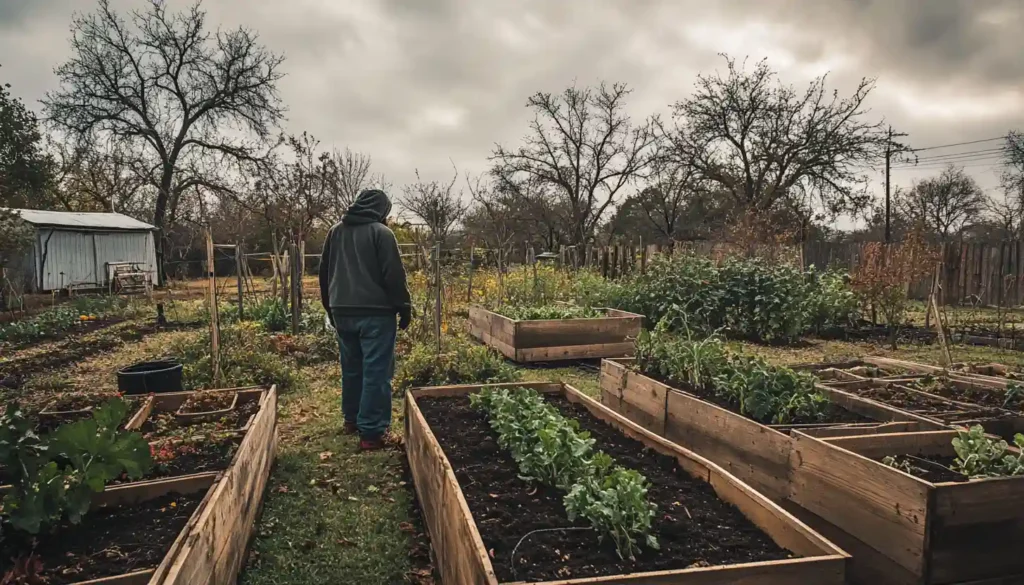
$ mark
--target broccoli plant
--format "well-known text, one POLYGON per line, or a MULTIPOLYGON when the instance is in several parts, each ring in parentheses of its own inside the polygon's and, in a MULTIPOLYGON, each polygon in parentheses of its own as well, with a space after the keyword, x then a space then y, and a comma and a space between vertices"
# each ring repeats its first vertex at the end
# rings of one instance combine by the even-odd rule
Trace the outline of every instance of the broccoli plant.
POLYGON ((593 448, 595 441, 584 431, 580 431, 577 421, 564 417, 535 391, 522 388, 514 390, 486 388, 471 397, 471 403, 487 413, 491 425, 499 435, 499 446, 509 450, 518 465, 523 478, 554 486, 566 492, 564 503, 570 520, 586 519, 602 538, 609 537, 621 558, 634 558, 640 541, 652 548, 658 548, 657 538, 652 534, 651 522, 657 506, 647 501, 647 482, 641 474, 616 465, 610 456, 593 448))
POLYGON ((986 435, 983 426, 975 425, 967 431, 960 431, 952 443, 957 456, 953 464, 953 469, 971 478, 995 478, 1020 476, 1024 475, 1024 434, 1015 434, 1014 443, 1017 448, 1016 452, 1011 451, 1007 441, 992 439, 986 435))

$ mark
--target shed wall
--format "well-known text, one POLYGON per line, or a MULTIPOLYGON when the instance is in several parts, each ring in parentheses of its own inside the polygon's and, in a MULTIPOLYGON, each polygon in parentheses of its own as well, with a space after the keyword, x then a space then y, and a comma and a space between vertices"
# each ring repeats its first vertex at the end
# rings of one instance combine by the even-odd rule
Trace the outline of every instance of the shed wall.
POLYGON ((108 283, 107 263, 122 262, 137 262, 156 278, 156 260, 153 232, 77 231, 43 228, 38 231, 35 254, 36 273, 40 291, 58 290, 73 285, 91 285, 104 288, 108 283))

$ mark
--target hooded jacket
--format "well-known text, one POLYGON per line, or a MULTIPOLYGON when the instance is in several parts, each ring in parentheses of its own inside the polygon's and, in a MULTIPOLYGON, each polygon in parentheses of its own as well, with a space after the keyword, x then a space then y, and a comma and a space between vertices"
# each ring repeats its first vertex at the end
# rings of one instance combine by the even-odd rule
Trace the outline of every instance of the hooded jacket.
POLYGON ((321 300, 328 313, 355 316, 409 314, 411 303, 399 248, 394 234, 384 223, 393 206, 386 194, 379 190, 363 190, 349 208, 340 222, 332 227, 326 238, 319 268, 321 300))

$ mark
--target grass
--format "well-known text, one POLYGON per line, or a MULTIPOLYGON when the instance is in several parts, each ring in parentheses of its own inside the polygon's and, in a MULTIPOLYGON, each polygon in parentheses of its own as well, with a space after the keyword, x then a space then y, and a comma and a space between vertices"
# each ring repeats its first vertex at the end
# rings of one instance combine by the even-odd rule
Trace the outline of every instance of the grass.
MULTIPOLYGON (((299 374, 309 382, 305 388, 281 397, 279 453, 266 496, 264 510, 250 556, 250 562, 239 582, 245 585, 280 585, 316 583, 360 583, 365 585, 431 582, 427 544, 414 507, 414 494, 406 479, 404 454, 398 450, 359 454, 355 437, 341 435, 342 423, 339 401, 339 372, 333 364, 303 368, 299 374)), ((394 401, 393 430, 400 430, 403 401, 394 401)))

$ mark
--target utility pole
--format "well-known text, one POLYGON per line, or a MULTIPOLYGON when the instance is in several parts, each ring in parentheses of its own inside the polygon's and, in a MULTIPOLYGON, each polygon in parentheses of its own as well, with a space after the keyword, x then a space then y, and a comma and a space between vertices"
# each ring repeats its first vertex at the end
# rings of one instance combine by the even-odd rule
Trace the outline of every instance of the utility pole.
POLYGON ((886 244, 891 243, 891 162, 893 155, 898 155, 904 153, 912 152, 914 151, 904 144, 894 142, 892 138, 903 137, 907 137, 906 133, 894 133, 890 125, 887 130, 887 134, 885 152, 885 229, 884 240, 886 244))
POLYGON ((891 126, 889 126, 887 133, 885 160, 885 229, 884 240, 886 244, 891 243, 891 205, 890 182, 891 161, 892 149, 892 137, 893 135, 891 126))

